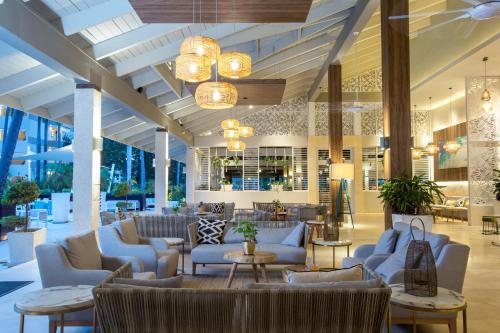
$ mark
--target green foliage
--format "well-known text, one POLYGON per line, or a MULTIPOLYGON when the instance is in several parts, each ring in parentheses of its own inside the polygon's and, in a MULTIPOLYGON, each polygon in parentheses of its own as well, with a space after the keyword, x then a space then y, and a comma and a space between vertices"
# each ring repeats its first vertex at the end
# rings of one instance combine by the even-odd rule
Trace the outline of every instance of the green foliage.
POLYGON ((274 186, 281 186, 279 185, 283 186, 284 184, 284 182, 279 180, 275 180, 270 183, 274 186))
POLYGON ((113 192, 113 195, 117 197, 127 197, 130 191, 131 191, 131 187, 128 183, 124 182, 123 182, 115 185, 113 192))
POLYGON ((101 168, 100 173, 100 190, 103 191, 107 191, 108 187, 110 183, 110 170, 107 168, 101 168))
POLYGON ((20 228, 25 226, 25 218, 13 215, 11 216, 7 216, 0 219, 0 224, 3 225, 4 225, 9 228, 13 228, 15 229, 20 228))
POLYGON ((51 173, 46 179, 42 187, 45 189, 49 189, 53 192, 63 192, 64 189, 72 189, 73 173, 73 165, 69 164, 60 164, 55 167, 51 172, 51 173))
POLYGON ((185 199, 186 195, 184 186, 180 185, 175 185, 169 184, 169 189, 168 200, 171 201, 180 201, 184 199, 185 199))
POLYGON ((173 206, 172 211, 176 214, 178 214, 180 209, 180 206, 178 205, 174 207, 173 206))
POLYGON ((27 231, 29 220, 29 203, 33 202, 38 198, 40 194, 40 190, 36 182, 25 180, 27 179, 21 178, 14 181, 11 185, 6 192, 4 197, 5 203, 9 204, 18 205, 24 205, 26 212, 24 227, 24 231, 27 231))
POLYGON ((155 188, 154 179, 148 179, 146 183, 146 194, 150 194, 148 195, 154 194, 155 190, 155 188))
POLYGON ((127 201, 123 202, 125 201, 121 201, 116 203, 116 207, 121 209, 123 210, 127 210, 129 206, 130 207, 131 207, 131 203, 125 202, 127 201))
POLYGON ((247 221, 242 221, 238 223, 238 225, 232 228, 235 233, 238 233, 243 235, 246 241, 255 241, 255 238, 258 231, 256 227, 255 223, 254 223, 247 221))
POLYGON ((386 206, 391 206, 395 213, 401 214, 416 215, 429 213, 435 197, 442 198, 444 193, 439 189, 443 188, 435 183, 436 182, 423 180, 422 176, 414 176, 413 178, 405 177, 394 177, 386 181, 381 188, 379 197, 386 206))
POLYGON ((494 192, 497 201, 500 201, 500 169, 494 169, 495 174, 496 172, 496 177, 494 180, 494 192))
POLYGON ((219 183, 221 185, 231 185, 231 181, 225 178, 224 178, 220 180, 219 183))

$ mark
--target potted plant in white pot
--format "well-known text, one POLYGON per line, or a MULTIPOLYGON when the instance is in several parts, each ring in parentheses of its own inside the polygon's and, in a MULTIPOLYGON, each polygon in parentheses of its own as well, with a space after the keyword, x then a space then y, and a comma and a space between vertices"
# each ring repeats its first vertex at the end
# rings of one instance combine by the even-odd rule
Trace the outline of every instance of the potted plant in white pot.
POLYGON ((427 231, 431 231, 433 222, 431 206, 434 203, 435 197, 442 198, 443 194, 440 189, 441 187, 432 181, 424 180, 422 176, 407 177, 402 176, 400 177, 392 177, 383 184, 381 188, 379 197, 386 206, 392 207, 393 212, 392 216, 393 224, 399 222, 410 224, 411 220, 417 217, 423 221, 427 231))
POLYGON ((223 191, 226 192, 232 192, 232 184, 228 179, 224 178, 220 180, 219 183, 220 184, 223 191))
POLYGON ((15 230, 8 234, 8 240, 10 259, 10 264, 15 265, 30 261, 35 258, 35 254, 34 250, 36 246, 46 241, 46 228, 29 228, 29 204, 37 199, 40 194, 40 189, 36 183, 25 179, 19 179, 9 187, 4 196, 4 202, 7 204, 25 205, 25 215, 23 218, 15 217, 9 217, 5 222, 15 226, 15 230))
POLYGON ((272 190, 278 192, 283 191, 283 187, 284 183, 285 182, 276 180, 272 182, 271 185, 272 190))
POLYGON ((242 234, 245 240, 242 242, 243 250, 244 255, 255 255, 256 239, 257 229, 254 223, 247 221, 240 221, 237 226, 233 227, 233 231, 236 233, 242 234))
POLYGON ((500 171, 499 169, 495 169, 496 177, 494 180, 494 187, 495 185, 494 192, 496 200, 495 202, 494 209, 495 215, 500 215, 500 171))

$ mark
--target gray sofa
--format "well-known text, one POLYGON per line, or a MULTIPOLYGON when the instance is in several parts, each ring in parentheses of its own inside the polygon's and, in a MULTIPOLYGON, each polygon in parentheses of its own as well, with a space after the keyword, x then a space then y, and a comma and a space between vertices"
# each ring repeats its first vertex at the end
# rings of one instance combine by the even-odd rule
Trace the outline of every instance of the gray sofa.
MULTIPOLYGON (((96 285, 100 283, 120 267, 128 263, 132 263, 133 271, 133 278, 138 279, 154 279, 156 275, 152 272, 144 272, 142 263, 134 257, 117 257, 105 256, 100 253, 95 238, 94 231, 86 234, 70 237, 64 240, 62 244, 48 243, 38 245, 35 250, 40 275, 43 288, 70 285, 96 285)), ((92 326, 92 310, 86 310, 65 315, 66 326, 92 326)), ((50 316, 49 319, 50 332, 54 332, 57 324, 60 319, 60 316, 50 316)))
MULTIPOLYGON (((270 251, 276 253, 277 257, 274 264, 305 264, 307 252, 308 226, 304 225, 304 234, 299 247, 280 244, 292 231, 297 226, 297 222, 276 223, 275 221, 256 221, 258 230, 256 251, 270 251)), ((235 224, 230 223, 226 226, 225 233, 222 244, 198 244, 197 231, 197 223, 193 223, 189 225, 189 237, 191 245, 191 254, 193 267, 193 275, 196 275, 196 266, 199 264, 231 264, 231 262, 224 260, 224 253, 230 251, 242 250, 242 237, 234 233, 231 229, 235 224)))
MULTIPOLYGON (((396 223, 393 229, 388 230, 382 235, 377 244, 368 244, 359 246, 355 251, 353 257, 344 258, 342 267, 349 267, 362 263, 382 277, 387 284, 393 284, 404 283, 404 264, 407 246, 411 238, 409 225, 402 223, 396 223)), ((449 236, 427 232, 425 237, 430 243, 435 258, 438 286, 461 293, 464 281, 470 249, 467 245, 450 241, 449 236)), ((430 318, 434 320, 453 325, 457 314, 438 314, 418 312, 416 318, 430 318)), ((392 314, 394 323, 409 323, 411 319, 410 311, 394 308, 392 314)), ((422 239, 422 230, 414 231, 416 239, 422 239)))
POLYGON ((158 278, 163 278, 176 275, 179 256, 178 250, 174 249, 170 249, 165 240, 161 238, 149 238, 141 237, 138 232, 134 220, 128 220, 126 221, 117 221, 110 225, 103 226, 99 228, 99 240, 102 251, 105 255, 118 256, 132 256, 138 258, 143 264, 146 270, 155 272, 158 278))
MULTIPOLYGON (((178 213, 175 213, 173 209, 165 207, 161 209, 164 215, 172 215, 191 216, 195 216, 195 212, 197 212, 200 210, 200 206, 205 212, 210 212, 210 203, 201 202, 199 203, 188 203, 185 207, 180 207, 178 213)), ((234 202, 229 203, 225 201, 224 206, 224 212, 223 216, 219 216, 219 214, 213 214, 220 219, 225 219, 223 220, 229 221, 233 220, 234 216, 235 204, 234 202)))

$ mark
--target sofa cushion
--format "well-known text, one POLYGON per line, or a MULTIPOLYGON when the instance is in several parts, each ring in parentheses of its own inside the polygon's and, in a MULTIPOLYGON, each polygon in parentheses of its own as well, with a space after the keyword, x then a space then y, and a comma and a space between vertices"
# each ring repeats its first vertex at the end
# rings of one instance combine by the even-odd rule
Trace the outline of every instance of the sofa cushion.
POLYGON ((361 281, 363 276, 363 271, 362 266, 356 266, 350 268, 334 270, 329 272, 322 271, 312 272, 288 272, 287 277, 287 282, 292 284, 301 283, 309 283, 328 282, 351 281, 361 281))
POLYGON ((392 229, 388 229, 381 235, 374 249, 373 255, 374 254, 380 254, 393 253, 398 236, 398 232, 396 230, 392 229))
POLYGON ((118 231, 123 241, 128 244, 139 244, 139 237, 136 226, 135 222, 132 218, 131 220, 125 220, 113 222, 113 224, 118 231))
POLYGON ((295 227, 290 227, 288 228, 259 228, 256 237, 257 244, 258 243, 275 244, 279 244, 284 241, 287 236, 294 231, 295 227))
POLYGON ((226 224, 226 220, 218 220, 212 221, 205 219, 201 218, 198 223, 197 232, 197 238, 199 244, 221 244, 226 224))
POLYGON ((223 243, 228 244, 237 243, 241 243, 245 240, 244 239, 243 235, 235 232, 234 231, 232 227, 231 228, 227 228, 223 238, 223 243))
POLYGON ((133 276, 132 274, 133 279, 140 280, 155 280, 156 278, 156 273, 154 272, 133 272, 133 276))
POLYGON ((98 247, 94 230, 87 233, 66 238, 62 244, 66 251, 67 257, 74 268, 89 270, 102 270, 102 265, 101 254, 98 247))
POLYGON ((301 222, 294 228, 292 232, 288 234, 288 235, 281 243, 282 245, 286 245, 296 247, 300 247, 303 240, 305 227, 305 223, 301 222))
POLYGON ((220 214, 218 215, 224 214, 224 202, 220 202, 222 203, 209 203, 209 208, 210 212, 216 214, 220 214))
POLYGON ((404 269, 406 259, 407 247, 403 248, 400 248, 392 254, 382 263, 375 269, 375 272, 382 276, 385 280, 387 278, 395 272, 404 269))
POLYGON ((397 222, 399 223, 395 223, 393 227, 399 234, 394 251, 395 252, 403 248, 407 248, 408 245, 411 239, 410 225, 406 224, 407 223, 397 222))
POLYGON ((154 280, 142 280, 123 278, 114 278, 112 283, 126 285, 146 287, 163 288, 182 288, 183 276, 178 276, 174 277, 167 278, 154 280))
POLYGON ((377 278, 364 281, 353 281, 331 282, 307 283, 288 284, 280 283, 248 283, 245 285, 245 289, 256 289, 267 290, 280 289, 278 290, 287 289, 293 290, 296 289, 358 289, 381 288, 383 284, 383 280, 380 278, 377 278))

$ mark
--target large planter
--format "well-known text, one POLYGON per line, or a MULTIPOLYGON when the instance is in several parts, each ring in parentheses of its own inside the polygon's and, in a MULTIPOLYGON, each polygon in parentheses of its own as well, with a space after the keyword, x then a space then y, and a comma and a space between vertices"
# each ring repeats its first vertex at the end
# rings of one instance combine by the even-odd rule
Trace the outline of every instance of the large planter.
POLYGON ((500 216, 500 201, 495 201, 494 206, 494 212, 496 216, 500 216))
POLYGON ((274 191, 278 192, 283 191, 283 185, 271 185, 272 192, 273 191, 274 191))
POLYGON ((425 227, 425 231, 427 232, 431 232, 432 230, 433 220, 433 216, 431 215, 414 215, 396 214, 392 214, 392 217, 393 225, 396 223, 401 222, 409 225, 413 219, 416 219, 412 225, 422 230, 422 226, 420 222, 415 218, 420 218, 423 222, 425 227))
POLYGON ((232 189, 232 184, 229 184, 225 185, 221 185, 223 191, 226 192, 232 192, 233 188, 232 189))
POLYGON ((51 197, 52 205, 53 223, 66 223, 69 221, 70 205, 71 193, 52 193, 51 197))
POLYGON ((8 234, 8 240, 10 259, 10 266, 21 264, 35 259, 35 246, 45 243, 46 239, 46 228, 41 228, 39 229, 31 229, 27 232, 19 231, 13 231, 8 234))

